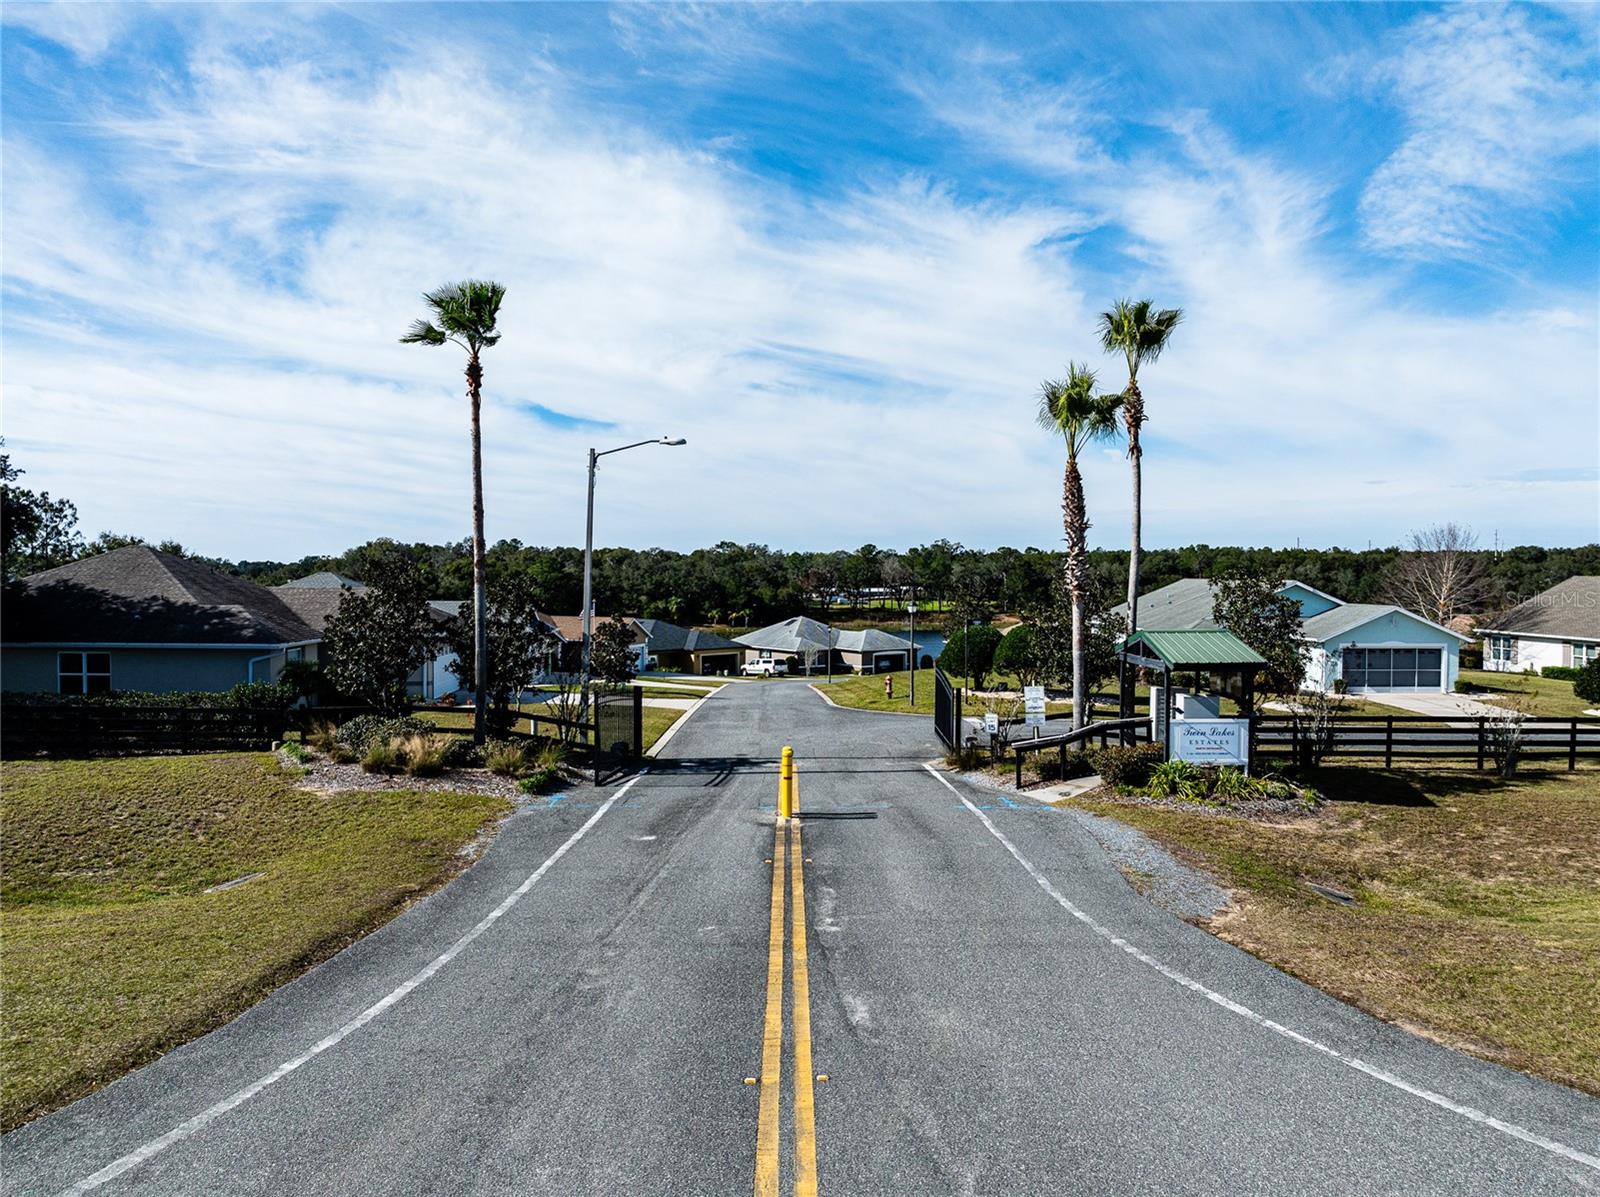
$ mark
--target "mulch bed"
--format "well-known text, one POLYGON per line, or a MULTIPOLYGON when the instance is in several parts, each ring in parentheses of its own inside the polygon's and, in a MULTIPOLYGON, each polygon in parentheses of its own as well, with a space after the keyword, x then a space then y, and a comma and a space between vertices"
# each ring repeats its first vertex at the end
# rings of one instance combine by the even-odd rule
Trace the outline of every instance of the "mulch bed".
POLYGON ((357 763, 338 763, 319 755, 301 762, 281 751, 276 755, 286 768, 303 770, 303 774, 298 783, 300 788, 324 792, 364 790, 371 791, 441 791, 490 795, 520 802, 528 801, 541 796, 524 794, 518 787, 516 779, 493 774, 482 768, 452 768, 434 777, 413 777, 403 773, 385 774, 364 772, 357 763))

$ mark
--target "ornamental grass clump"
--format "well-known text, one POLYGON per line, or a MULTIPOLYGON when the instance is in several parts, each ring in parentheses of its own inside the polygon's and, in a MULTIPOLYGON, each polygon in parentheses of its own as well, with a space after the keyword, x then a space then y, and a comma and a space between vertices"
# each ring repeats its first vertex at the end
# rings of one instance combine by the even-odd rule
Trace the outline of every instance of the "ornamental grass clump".
POLYGON ((375 741, 370 743, 360 757, 360 765, 363 771, 370 773, 392 774, 401 767, 402 760, 394 742, 375 741))
POLYGON ((520 776, 528 770, 530 765, 526 747, 520 743, 509 741, 492 741, 485 746, 484 763, 489 772, 499 776, 512 777, 520 776))
POLYGON ((422 733, 395 740, 390 743, 403 763, 404 772, 409 776, 422 777, 437 776, 444 771, 444 745, 436 734, 422 733))

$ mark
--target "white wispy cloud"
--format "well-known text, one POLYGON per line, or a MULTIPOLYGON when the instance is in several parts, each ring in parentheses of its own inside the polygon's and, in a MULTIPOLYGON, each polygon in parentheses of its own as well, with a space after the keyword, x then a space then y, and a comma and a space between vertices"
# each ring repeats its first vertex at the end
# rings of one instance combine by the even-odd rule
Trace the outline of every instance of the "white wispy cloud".
MULTIPOLYGON (((1549 25, 1569 18, 1525 6, 1458 5, 1417 19, 1401 33, 1399 49, 1367 70, 1367 78, 1400 108, 1405 124, 1404 139, 1367 182, 1359 204, 1367 241, 1384 250, 1417 255, 1464 255, 1513 240, 1527 228, 1527 219, 1561 202, 1565 191, 1586 174, 1573 157, 1593 153, 1600 134, 1597 103, 1594 9, 1575 10, 1571 18, 1586 27, 1587 36, 1575 42, 1550 35, 1549 25)), ((1592 160, 1587 163, 1588 185, 1594 185, 1592 160)))

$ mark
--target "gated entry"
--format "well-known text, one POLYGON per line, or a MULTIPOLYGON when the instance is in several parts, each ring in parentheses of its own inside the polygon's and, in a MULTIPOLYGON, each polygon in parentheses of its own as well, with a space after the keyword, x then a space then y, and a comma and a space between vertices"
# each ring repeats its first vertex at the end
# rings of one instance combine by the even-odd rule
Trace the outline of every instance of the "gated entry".
POLYGON ((956 688, 942 670, 935 667, 934 717, 937 733, 942 742, 952 750, 958 749, 961 741, 962 706, 960 689, 956 688))
POLYGON ((594 701, 594 750, 593 757, 596 784, 600 784, 636 764, 642 757, 642 689, 629 686, 618 690, 596 693, 594 701))

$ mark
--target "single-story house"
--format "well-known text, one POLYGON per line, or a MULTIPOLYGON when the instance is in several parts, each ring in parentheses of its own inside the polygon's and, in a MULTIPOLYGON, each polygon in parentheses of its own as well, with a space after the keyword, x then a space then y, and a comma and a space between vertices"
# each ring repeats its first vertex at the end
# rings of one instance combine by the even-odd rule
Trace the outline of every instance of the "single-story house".
MULTIPOLYGON (((1302 633, 1306 640, 1306 688, 1329 691, 1342 681, 1350 693, 1452 692, 1459 672, 1459 649, 1471 638, 1391 604, 1350 604, 1306 584, 1290 580, 1278 592, 1295 598, 1301 606, 1302 633)), ((1212 614, 1215 586, 1203 578, 1182 579, 1139 598, 1139 631, 1169 631, 1212 629, 1218 626, 1212 614)), ((1115 610, 1125 615, 1126 603, 1115 610)))
POLYGON ((1583 667, 1600 656, 1600 576, 1578 576, 1570 578, 1528 599, 1479 629, 1484 639, 1484 669, 1499 672, 1535 672, 1547 666, 1583 667))
POLYGON ((6 691, 90 694, 111 691, 224 691, 239 683, 275 681, 289 661, 316 659, 320 633, 273 590, 249 580, 225 574, 199 562, 133 544, 26 577, 7 588, 3 640, 0 644, 0 684, 6 691))
MULTIPOLYGON (((337 611, 345 590, 359 592, 367 589, 362 583, 325 570, 273 587, 275 594, 321 636, 330 617, 337 611)), ((407 693, 426 702, 436 702, 448 696, 460 696, 462 689, 450 667, 456 660, 454 653, 440 647, 407 679, 407 693)), ((463 605, 460 600, 430 600, 429 604, 439 625, 445 624, 463 605)))
POLYGON ((866 673, 900 670, 908 668, 913 649, 910 642, 877 629, 857 630, 838 630, 808 617, 797 616, 734 638, 744 651, 746 661, 780 659, 786 662, 791 672, 827 671, 831 654, 834 671, 853 670, 866 673))
POLYGON ((642 651, 645 666, 650 669, 700 675, 735 674, 743 660, 743 648, 729 638, 715 633, 682 627, 658 619, 635 619, 635 623, 645 635, 642 651))

